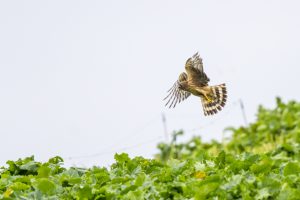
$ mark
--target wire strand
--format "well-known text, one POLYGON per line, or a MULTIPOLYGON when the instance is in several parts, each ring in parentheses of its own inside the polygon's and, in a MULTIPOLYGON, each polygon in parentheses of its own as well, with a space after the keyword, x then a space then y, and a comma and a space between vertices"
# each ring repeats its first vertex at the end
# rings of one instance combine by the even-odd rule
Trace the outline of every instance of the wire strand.
POLYGON ((212 125, 221 120, 225 118, 224 117, 231 113, 232 109, 239 105, 239 100, 238 100, 236 101, 235 101, 230 104, 228 109, 224 112, 223 111, 223 115, 216 119, 205 124, 195 128, 189 129, 185 129, 186 132, 194 132, 205 128, 212 125))
POLYGON ((133 149, 139 147, 143 145, 149 144, 155 142, 156 142, 161 139, 162 139, 162 136, 160 136, 158 137, 152 138, 152 139, 141 142, 137 144, 132 145, 120 148, 116 150, 110 151, 105 151, 97 153, 86 155, 79 156, 75 156, 67 157, 67 159, 71 160, 76 159, 87 158, 96 157, 112 153, 117 153, 115 152, 121 151, 133 149))

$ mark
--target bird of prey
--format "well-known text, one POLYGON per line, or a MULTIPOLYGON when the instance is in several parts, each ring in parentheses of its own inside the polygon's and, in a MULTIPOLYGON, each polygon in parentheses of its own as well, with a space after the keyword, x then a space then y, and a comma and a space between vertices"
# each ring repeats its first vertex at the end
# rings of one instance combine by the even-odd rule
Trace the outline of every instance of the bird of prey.
POLYGON ((202 60, 197 51, 197 53, 187 60, 185 66, 185 72, 181 73, 178 79, 174 84, 168 91, 168 95, 163 99, 167 101, 166 106, 175 108, 176 104, 188 98, 192 94, 196 96, 200 97, 205 117, 206 116, 215 114, 222 109, 225 105, 227 97, 227 92, 225 83, 218 85, 213 86, 209 86, 208 83, 210 80, 207 76, 203 70, 203 65, 202 60))

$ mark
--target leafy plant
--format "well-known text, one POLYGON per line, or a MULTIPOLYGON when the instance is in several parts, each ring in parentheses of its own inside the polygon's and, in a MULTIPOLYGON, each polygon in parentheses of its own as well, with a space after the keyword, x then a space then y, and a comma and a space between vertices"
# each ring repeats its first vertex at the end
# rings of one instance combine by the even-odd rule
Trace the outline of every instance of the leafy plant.
POLYGON ((131 158, 125 153, 115 155, 115 163, 109 168, 98 167, 84 168, 62 168, 63 158, 55 157, 44 163, 35 161, 33 156, 15 161, 7 161, 7 166, 0 169, 0 199, 84 199, 112 199, 193 199, 197 200, 206 199, 243 199, 247 200, 254 199, 268 199, 291 200, 300 199, 300 104, 294 101, 285 103, 277 97, 275 109, 267 109, 261 106, 259 108, 256 121, 247 127, 231 128, 232 137, 227 143, 214 141, 207 143, 203 143, 200 137, 195 137, 185 143, 176 143, 177 138, 184 132, 175 132, 170 144, 162 143, 157 146, 161 153, 156 154, 156 159, 147 159, 140 157, 131 158))

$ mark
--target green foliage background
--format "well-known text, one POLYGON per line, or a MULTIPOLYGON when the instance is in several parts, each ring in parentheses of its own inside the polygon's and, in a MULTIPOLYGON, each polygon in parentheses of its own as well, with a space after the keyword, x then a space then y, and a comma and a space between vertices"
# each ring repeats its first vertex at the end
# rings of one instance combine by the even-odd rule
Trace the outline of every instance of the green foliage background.
POLYGON ((185 143, 176 144, 176 139, 184 132, 180 131, 174 133, 171 144, 162 143, 158 145, 160 153, 156 155, 156 159, 147 159, 140 157, 130 158, 124 153, 115 155, 115 163, 109 168, 94 167, 86 169, 80 168, 62 168, 63 159, 59 157, 51 158, 48 162, 42 163, 35 161, 33 157, 30 157, 16 161, 7 161, 7 166, 0 169, 0 199, 111 199, 207 199, 268 199, 289 200, 300 199, 300 103, 293 101, 286 103, 277 98, 277 106, 273 109, 267 109, 261 106, 258 108, 257 121, 247 127, 233 128, 228 128, 232 133, 232 138, 221 143, 214 141, 207 143, 203 143, 200 137, 195 137, 185 143))

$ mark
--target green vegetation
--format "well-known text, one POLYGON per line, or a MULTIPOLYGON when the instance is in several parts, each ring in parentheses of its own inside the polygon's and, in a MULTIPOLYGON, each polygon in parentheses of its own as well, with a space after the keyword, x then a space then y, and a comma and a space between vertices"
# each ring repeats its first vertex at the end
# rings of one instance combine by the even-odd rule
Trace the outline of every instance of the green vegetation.
POLYGON ((247 127, 233 128, 227 129, 233 132, 231 140, 221 143, 214 141, 210 143, 203 143, 200 138, 196 137, 185 143, 179 144, 175 142, 182 132, 181 131, 174 133, 172 142, 168 144, 162 143, 158 145, 160 152, 155 159, 146 159, 141 157, 129 158, 127 154, 115 154, 115 162, 109 169, 97 167, 86 169, 72 167, 67 169, 62 167, 63 160, 59 157, 52 158, 46 163, 35 162, 33 157, 7 162, 8 166, 1 169, 0 174, 0 199, 126 199, 130 200, 149 199, 234 199, 268 199, 289 200, 300 199, 300 103, 292 101, 284 104, 278 97, 276 109, 259 108, 256 121, 247 127))

